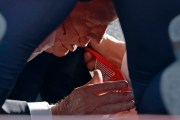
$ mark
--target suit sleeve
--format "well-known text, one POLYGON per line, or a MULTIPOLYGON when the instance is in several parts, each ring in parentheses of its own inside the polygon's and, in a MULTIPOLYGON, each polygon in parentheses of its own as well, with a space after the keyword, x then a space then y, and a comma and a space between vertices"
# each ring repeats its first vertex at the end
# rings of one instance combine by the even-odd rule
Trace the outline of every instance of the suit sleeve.
POLYGON ((55 28, 61 24, 71 11, 74 7, 77 1, 75 0, 39 0, 41 1, 33 0, 18 0, 14 1, 10 0, 0 0, 0 13, 1 17, 0 22, 6 24, 0 31, 1 35, 0 40, 0 97, 0 106, 2 106, 11 91, 13 87, 16 82, 18 76, 22 70, 26 63, 28 59, 34 50, 55 28))

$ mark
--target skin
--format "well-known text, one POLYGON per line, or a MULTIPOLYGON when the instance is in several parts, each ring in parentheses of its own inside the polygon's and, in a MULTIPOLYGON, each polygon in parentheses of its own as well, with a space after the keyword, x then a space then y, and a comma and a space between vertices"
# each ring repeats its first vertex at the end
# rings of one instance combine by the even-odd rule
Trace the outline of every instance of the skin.
POLYGON ((94 1, 78 3, 75 9, 74 10, 66 20, 56 31, 55 41, 53 46, 45 51, 48 52, 60 57, 64 56, 70 51, 74 51, 79 47, 86 47, 90 41, 94 40, 95 41, 99 43, 102 38, 109 23, 115 19, 116 15, 111 0, 106 0, 108 1, 104 2, 97 0, 92 0, 94 1))
POLYGON ((127 88, 128 84, 127 81, 106 82, 102 82, 102 76, 100 71, 97 70, 93 73, 95 74, 93 78, 90 82, 83 86, 75 89, 73 92, 62 101, 51 108, 53 116, 54 115, 74 115, 93 114, 112 114, 123 111, 129 110, 135 107, 134 106, 133 96, 132 92, 116 92, 114 91, 119 91, 125 88, 127 88))
MULTIPOLYGON (((120 68, 122 64, 122 60, 124 56, 126 50, 125 45, 126 44, 122 41, 117 40, 114 38, 106 34, 102 39, 102 42, 97 44, 96 42, 92 41, 90 43, 91 48, 98 52, 99 53, 108 60, 110 61, 116 66, 120 68)), ((94 70, 94 64, 95 58, 88 52, 86 52, 84 56, 85 57, 85 61, 89 69, 90 70, 94 70), (92 62, 94 63, 91 63, 92 62)))
MULTIPOLYGON (((55 40, 53 45, 45 51, 60 57, 65 56, 70 51, 75 51, 77 47, 86 47, 91 40, 97 43, 101 41, 106 29, 108 24, 115 19, 115 13, 112 4, 112 0, 106 0, 106 2, 99 0, 94 0, 90 2, 79 3, 71 14, 61 26, 56 29, 55 34, 55 40)), ((56 104, 51 106, 51 110, 53 115, 71 115, 94 114, 108 114, 115 113, 128 110, 134 107, 133 95, 131 91, 125 92, 119 92, 128 86, 127 81, 103 82, 101 72, 97 70, 94 71, 94 76, 90 82, 85 85, 75 89, 75 90, 62 101, 56 104)), ((48 43, 48 39, 44 42, 48 43)))
MULTIPOLYGON (((92 41, 89 43, 92 49, 93 49, 99 53, 108 60, 120 69, 124 74, 127 80, 130 80, 129 75, 127 61, 126 49, 125 44, 123 41, 116 40, 116 39, 108 35, 106 35, 101 39, 103 39, 101 43, 97 43, 93 41, 92 41)), ((96 59, 90 52, 86 51, 84 55, 84 57, 86 65, 90 71, 96 70, 95 69, 95 65, 96 59)))

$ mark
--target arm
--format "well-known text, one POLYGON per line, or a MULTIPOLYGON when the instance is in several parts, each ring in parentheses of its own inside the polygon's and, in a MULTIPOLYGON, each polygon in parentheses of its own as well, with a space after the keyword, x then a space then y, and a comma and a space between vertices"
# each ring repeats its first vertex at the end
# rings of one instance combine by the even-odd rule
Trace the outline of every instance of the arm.
POLYGON ((79 115, 90 114, 88 115, 95 114, 112 114, 117 113, 122 111, 126 111, 131 109, 134 108, 133 96, 132 92, 128 91, 129 92, 115 92, 123 89, 128 87, 128 83, 125 81, 104 82, 103 81, 102 76, 100 71, 96 70, 95 72, 94 70, 94 76, 92 80, 83 86, 77 88, 72 91, 72 93, 63 100, 53 106, 52 107, 52 113, 55 115, 79 115))
POLYGON ((13 1, 1 0, 0 3, 1 14, 3 15, 7 23, 7 28, 4 36, 1 40, 0 47, 0 94, 0 105, 1 107, 13 87, 14 84, 19 74, 22 70, 27 60, 35 48, 41 43, 43 39, 59 25, 66 17, 70 12, 76 3, 76 0, 67 1, 65 0, 61 1, 57 0, 49 1, 50 0, 40 1, 38 1, 40 2, 28 0, 30 1, 17 0, 19 1, 13 1), (47 18, 47 14, 48 12, 48 16, 47 18))
POLYGON ((50 107, 48 103, 44 102, 26 103, 25 101, 21 101, 7 100, 4 104, 1 111, 1 114, 27 114, 31 113, 31 116, 32 120, 36 120, 38 114, 39 115, 49 115, 47 119, 51 119, 51 115, 73 115, 80 114, 78 115, 89 114, 109 114, 128 110, 134 107, 133 96, 134 95, 130 92, 112 92, 114 91, 118 91, 127 87, 127 82, 125 81, 109 82, 103 83, 102 80, 102 76, 99 71, 95 71, 93 79, 85 85, 77 88, 68 96, 62 101, 57 104, 51 106, 50 107), (113 98, 114 99, 109 99, 109 98, 113 98))

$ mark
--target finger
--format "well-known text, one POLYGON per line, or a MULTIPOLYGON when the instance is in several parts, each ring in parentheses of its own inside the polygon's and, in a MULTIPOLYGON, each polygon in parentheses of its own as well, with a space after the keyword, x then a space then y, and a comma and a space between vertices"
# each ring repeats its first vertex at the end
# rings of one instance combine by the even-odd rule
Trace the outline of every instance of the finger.
POLYGON ((86 63, 87 63, 93 60, 94 59, 96 58, 94 57, 93 56, 90 52, 86 51, 85 51, 84 55, 84 59, 86 63))
POLYGON ((135 107, 134 102, 133 100, 131 101, 121 103, 113 104, 104 105, 96 108, 95 110, 88 114, 111 114, 115 113, 129 110, 135 107))
POLYGON ((121 90, 128 87, 128 82, 124 80, 119 80, 121 81, 108 81, 106 82, 93 85, 89 85, 88 88, 89 92, 92 92, 96 94, 108 92, 117 90, 121 90))
POLYGON ((132 92, 111 92, 100 96, 97 98, 98 102, 102 103, 103 104, 113 104, 122 102, 126 102, 134 99, 134 96, 132 92))
POLYGON ((87 67, 89 71, 95 70, 95 67, 96 59, 90 52, 86 51, 84 55, 84 59, 87 67))
POLYGON ((87 62, 86 65, 89 71, 91 71, 95 70, 95 65, 96 61, 94 59, 92 62, 91 60, 88 64, 87 62))
POLYGON ((100 71, 101 70, 95 70, 93 73, 94 75, 91 81, 88 82, 88 84, 96 84, 104 82, 103 81, 102 75, 100 71))

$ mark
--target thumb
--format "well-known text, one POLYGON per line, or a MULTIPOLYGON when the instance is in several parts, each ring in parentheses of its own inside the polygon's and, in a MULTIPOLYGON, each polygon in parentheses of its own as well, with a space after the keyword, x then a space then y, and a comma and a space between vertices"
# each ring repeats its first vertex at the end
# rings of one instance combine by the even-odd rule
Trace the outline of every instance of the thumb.
POLYGON ((96 84, 104 82, 103 81, 103 79, 102 74, 100 70, 94 70, 93 75, 93 79, 92 77, 91 81, 90 81, 86 84, 96 84))
POLYGON ((96 59, 91 53, 86 50, 84 54, 84 60, 87 67, 89 71, 91 71, 95 70, 95 67, 96 59))

